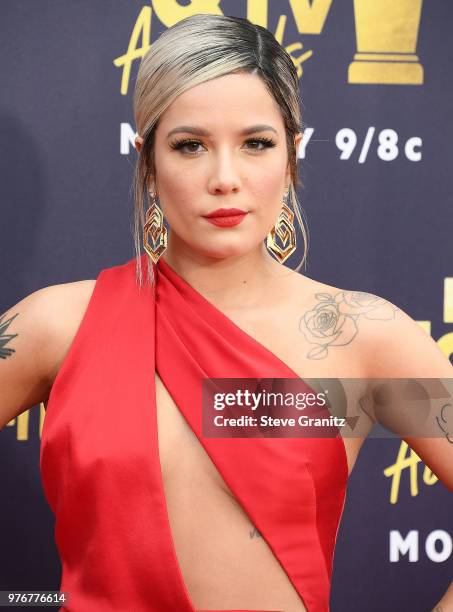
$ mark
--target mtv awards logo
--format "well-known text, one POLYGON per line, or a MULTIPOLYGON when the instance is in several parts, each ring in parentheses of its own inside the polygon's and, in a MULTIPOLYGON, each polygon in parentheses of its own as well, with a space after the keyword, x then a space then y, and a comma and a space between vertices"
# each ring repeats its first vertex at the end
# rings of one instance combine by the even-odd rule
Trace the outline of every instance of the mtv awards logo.
MULTIPOLYGON (((419 85, 423 84, 424 71, 416 52, 423 0, 354 0, 354 23, 350 26, 355 29, 357 51, 348 67, 344 67, 345 79, 350 84, 382 84, 419 85)), ((273 33, 277 41, 284 47, 294 62, 299 78, 303 75, 304 64, 314 56, 314 50, 306 50, 300 40, 288 41, 288 20, 292 21, 299 35, 321 35, 334 0, 290 0, 286 3, 275 0, 243 0, 247 19, 269 30, 269 14, 271 10, 278 11, 277 24, 273 33), (283 5, 288 8, 288 13, 280 13, 283 5)), ((132 64, 142 58, 151 45, 153 16, 168 28, 190 15, 201 13, 219 15, 224 14, 220 8, 220 0, 193 0, 184 6, 175 0, 153 0, 149 5, 143 6, 133 26, 126 52, 113 60, 114 66, 122 70, 120 91, 123 96, 128 94, 132 64)))

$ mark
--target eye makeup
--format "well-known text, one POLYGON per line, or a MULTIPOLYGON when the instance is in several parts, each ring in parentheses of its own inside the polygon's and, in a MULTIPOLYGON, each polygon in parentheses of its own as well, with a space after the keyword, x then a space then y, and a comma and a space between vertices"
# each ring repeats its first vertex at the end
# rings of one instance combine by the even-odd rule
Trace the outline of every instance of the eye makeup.
MULTIPOLYGON (((188 146, 202 144, 200 140, 186 138, 182 138, 172 143, 170 143, 170 147, 175 150, 181 150, 188 146)), ((245 140, 246 143, 261 143, 264 147, 261 149, 256 148, 251 150, 260 151, 264 150, 267 148, 272 148, 276 146, 275 141, 270 138, 262 137, 259 137, 245 140)), ((188 152, 189 155, 193 155, 198 153, 198 151, 192 151, 194 150, 188 152)))

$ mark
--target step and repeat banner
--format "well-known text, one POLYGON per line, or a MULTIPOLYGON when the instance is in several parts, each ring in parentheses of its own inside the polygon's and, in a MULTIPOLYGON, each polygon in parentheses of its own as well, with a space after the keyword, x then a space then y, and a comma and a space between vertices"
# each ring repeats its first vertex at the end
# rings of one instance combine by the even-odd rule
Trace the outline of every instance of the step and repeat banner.
MULTIPOLYGON (((271 31, 292 57, 299 75, 305 136, 297 160, 304 187, 298 194, 311 232, 306 276, 334 285, 378 294, 402 308, 430 334, 450 360, 453 352, 453 183, 452 160, 453 126, 453 4, 444 0, 211 0, 97 1, 6 0, 0 4, 0 48, 3 61, 0 93, 1 173, 0 312, 43 286, 97 277, 98 271, 133 258, 131 179, 136 158, 132 95, 140 58, 164 30, 194 12, 243 16, 271 31)), ((430 611, 453 579, 453 496, 400 438, 367 439, 352 472, 336 549, 331 601, 332 611, 430 611)), ((39 471, 39 448, 44 415, 43 406, 36 406, 9 423, 0 433, 0 526, 0 590, 58 590, 61 568, 54 541, 54 520, 43 494, 39 471)), ((300 261, 302 245, 292 261, 300 261)))

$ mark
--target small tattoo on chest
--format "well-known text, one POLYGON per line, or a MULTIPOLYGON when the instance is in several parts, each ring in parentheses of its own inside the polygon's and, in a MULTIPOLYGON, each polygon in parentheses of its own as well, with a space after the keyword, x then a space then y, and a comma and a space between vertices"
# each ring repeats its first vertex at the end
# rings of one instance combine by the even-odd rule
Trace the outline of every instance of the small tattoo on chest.
POLYGON ((253 529, 249 531, 249 535, 250 539, 257 538, 262 538, 261 533, 255 528, 257 527, 253 527, 253 529))

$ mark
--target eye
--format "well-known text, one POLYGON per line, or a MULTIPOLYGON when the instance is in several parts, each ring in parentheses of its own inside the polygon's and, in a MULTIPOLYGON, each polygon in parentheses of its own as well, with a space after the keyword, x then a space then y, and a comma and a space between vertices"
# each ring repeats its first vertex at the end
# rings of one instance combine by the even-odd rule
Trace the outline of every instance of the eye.
MULTIPOLYGON (((196 147, 202 144, 201 141, 190 139, 181 139, 170 144, 170 147, 175 150, 183 150, 187 147, 196 147)), ((257 151, 261 151, 267 148, 271 148, 276 146, 276 143, 271 138, 259 137, 261 138, 249 139, 246 142, 246 144, 254 143, 264 145, 261 149, 252 147, 252 150, 257 151)), ((199 153, 196 149, 187 149, 185 154, 192 155, 199 153)))
MULTIPOLYGON (((170 147, 175 150, 181 150, 189 146, 197 145, 201 144, 199 141, 186 139, 182 139, 170 144, 170 147)), ((190 154, 196 153, 198 151, 190 150, 189 153, 190 154)))
MULTIPOLYGON (((264 148, 271 148, 276 146, 276 144, 272 139, 268 138, 260 137, 262 138, 250 139, 245 142, 250 143, 254 143, 263 144, 264 148)), ((254 149, 257 150, 264 150, 262 149, 254 149)))

